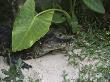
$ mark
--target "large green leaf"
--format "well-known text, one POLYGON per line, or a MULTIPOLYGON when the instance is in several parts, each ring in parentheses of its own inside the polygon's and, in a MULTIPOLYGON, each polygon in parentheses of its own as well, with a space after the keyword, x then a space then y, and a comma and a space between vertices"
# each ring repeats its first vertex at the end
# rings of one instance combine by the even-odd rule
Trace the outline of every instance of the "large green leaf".
POLYGON ((20 51, 24 49, 26 49, 32 46, 33 44, 47 33, 51 24, 52 19, 53 17, 54 11, 52 10, 46 10, 36 15, 34 14, 36 13, 35 10, 35 4, 34 0, 27 0, 23 6, 24 7, 21 7, 19 15, 17 16, 15 21, 14 24, 12 34, 12 50, 13 52, 20 51))
POLYGON ((103 4, 101 0, 83 0, 83 1, 88 7, 96 12, 104 14, 105 12, 105 10, 103 4))

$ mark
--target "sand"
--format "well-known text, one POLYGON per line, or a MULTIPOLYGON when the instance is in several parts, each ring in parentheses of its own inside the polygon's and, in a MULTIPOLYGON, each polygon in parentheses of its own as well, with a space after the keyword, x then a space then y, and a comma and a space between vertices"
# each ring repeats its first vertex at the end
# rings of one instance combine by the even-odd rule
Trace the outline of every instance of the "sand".
MULTIPOLYGON (((54 55, 48 55, 40 58, 27 60, 25 62, 33 66, 32 67, 32 68, 28 70, 26 69, 22 70, 23 73, 25 77, 24 82, 28 82, 29 77, 30 78, 35 80, 36 79, 41 79, 41 82, 62 82, 63 80, 63 71, 64 71, 68 74, 68 78, 72 81, 70 82, 75 82, 76 78, 77 80, 78 74, 78 69, 76 69, 71 65, 68 63, 68 57, 61 53, 57 53, 54 55)), ((7 69, 10 67, 4 62, 3 57, 0 57, 0 70, 1 70, 2 69, 7 69)), ((4 77, 4 76, 1 71, 0 72, 0 76, 3 77, 4 77)))

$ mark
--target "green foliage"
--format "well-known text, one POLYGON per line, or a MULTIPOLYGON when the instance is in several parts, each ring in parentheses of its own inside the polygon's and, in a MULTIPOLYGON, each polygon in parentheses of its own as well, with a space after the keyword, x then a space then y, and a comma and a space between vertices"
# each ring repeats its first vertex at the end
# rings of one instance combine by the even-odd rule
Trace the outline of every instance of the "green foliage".
MULTIPOLYGON (((45 5, 49 6, 48 5, 47 3, 46 5, 46 2, 50 3, 48 2, 51 1, 49 2, 53 4, 50 5, 55 4, 54 6, 50 7, 51 8, 56 8, 60 9, 64 11, 68 11, 66 12, 70 15, 71 19, 69 19, 69 22, 67 18, 67 22, 68 22, 70 29, 71 27, 72 32, 74 33, 78 33, 80 31, 80 27, 81 27, 79 24, 77 17, 78 15, 77 16, 76 11, 79 9, 76 9, 77 2, 81 2, 79 0, 75 0, 61 1, 58 2, 57 0, 53 1, 55 0, 50 0, 45 1, 42 0, 38 2, 45 2, 45 5)), ((104 14, 105 12, 104 5, 103 7, 103 2, 100 0, 83 0, 83 1, 87 6, 88 7, 94 11, 96 11, 96 12, 104 14)), ((56 13, 53 19, 53 22, 56 23, 62 23, 66 20, 63 19, 65 18, 61 16, 62 15, 57 13, 57 16, 56 13)), ((46 7, 44 5, 40 5, 41 9, 43 7, 46 7)), ((80 10, 80 5, 79 8, 80 10)))
POLYGON ((70 82, 70 79, 68 79, 68 75, 64 70, 63 75, 63 81, 61 82, 70 82))
MULTIPOLYGON (((13 29, 12 36, 12 50, 13 52, 20 51, 24 49, 26 49, 32 46, 33 44, 47 33, 49 29, 49 27, 51 24, 52 19, 53 15, 53 13, 54 15, 53 21, 56 23, 61 23, 65 21, 65 18, 66 17, 67 20, 70 26, 71 27, 76 28, 74 27, 78 26, 78 22, 75 20, 73 20, 77 17, 74 17, 75 15, 74 16, 72 11, 71 10, 72 16, 67 13, 66 11, 59 9, 54 9, 46 10, 36 15, 35 14, 35 5, 34 0, 30 1, 27 0, 24 5, 20 10, 20 12, 18 16, 16 18, 13 29), (63 13, 61 14, 57 14, 57 13, 54 14, 54 10, 55 11, 57 11, 63 13), (62 14, 64 15, 65 17, 64 17, 61 17, 62 14)), ((77 28, 73 30, 73 32, 77 32, 77 28)))
POLYGON ((105 12, 105 10, 103 4, 101 0, 83 0, 84 3, 91 9, 96 12, 104 14, 105 12))
POLYGON ((21 7, 19 14, 16 18, 15 22, 14 23, 12 35, 12 50, 13 52, 20 51, 24 49, 26 49, 32 46, 33 44, 47 33, 51 24, 52 19, 54 12, 53 10, 46 10, 36 15, 35 8, 35 4, 34 0, 27 0, 23 6, 24 7, 21 7))
MULTIPOLYGON (((20 11, 14 23, 12 35, 12 50, 13 52, 20 51, 24 49, 26 49, 30 47, 37 41, 46 34, 49 30, 49 28, 51 24, 51 22, 58 23, 62 23, 66 21, 66 19, 73 33, 79 33, 80 29, 80 25, 78 24, 78 20, 76 14, 75 15, 75 10, 76 0, 69 0, 70 4, 70 10, 71 11, 67 12, 60 7, 60 9, 53 9, 42 11, 40 14, 39 12, 36 16, 35 8, 35 4, 34 0, 28 0, 24 3, 23 7, 21 7, 20 11), (54 14, 54 11, 57 11, 59 11, 57 12, 54 14), (61 13, 57 13, 59 12, 61 13)), ((95 11, 102 13, 106 12, 105 11, 105 10, 103 6, 101 1, 100 0, 96 1, 93 1, 83 0, 85 4, 95 11)))
POLYGON ((23 82, 24 77, 22 73, 21 68, 23 64, 22 65, 22 60, 20 58, 17 63, 18 64, 12 65, 12 63, 8 71, 4 69, 2 69, 2 71, 6 76, 3 80, 3 81, 8 82, 12 82, 10 81, 17 82, 23 82))
POLYGON ((40 82, 40 80, 39 79, 35 80, 35 81, 31 79, 31 80, 28 81, 31 82, 40 82))
POLYGON ((107 31, 109 30, 100 30, 93 28, 94 29, 89 28, 87 32, 81 32, 78 37, 76 37, 74 42, 73 45, 74 45, 73 48, 71 48, 69 53, 70 57, 70 62, 75 65, 79 68, 79 67, 82 63, 83 67, 80 70, 80 79, 85 80, 81 82, 85 82, 84 81, 86 82, 86 80, 91 80, 89 81, 96 82, 93 80, 97 80, 97 82, 102 82, 100 81, 104 82, 105 79, 109 80, 110 74, 109 75, 110 71, 110 54, 109 56, 110 52, 110 36, 109 38, 107 31), (87 60, 86 64, 87 63, 91 63, 89 65, 87 64, 88 65, 83 65, 82 61, 83 62, 84 61, 87 60), (75 50, 80 50, 79 52, 81 53, 76 53, 75 50))
POLYGON ((54 13, 53 19, 52 22, 54 22, 56 24, 62 23, 66 21, 65 15, 64 17, 62 13, 54 13))
MULTIPOLYGON (((45 10, 39 13, 38 14, 35 10, 35 4, 34 0, 27 0, 24 5, 20 8, 20 11, 15 21, 12 34, 12 49, 14 52, 29 48, 30 47, 37 41, 47 33, 51 24, 51 22, 59 24, 64 22, 68 23, 69 26, 66 27, 72 28, 71 29, 74 34, 80 31, 80 27, 79 23, 80 19, 77 18, 82 14, 83 14, 87 15, 89 13, 81 13, 83 12, 80 8, 83 6, 81 5, 77 7, 79 8, 76 8, 77 2, 80 2, 80 0, 65 0, 69 2, 69 4, 65 3, 66 8, 62 7, 63 6, 59 4, 55 5, 56 3, 57 2, 54 3, 54 0, 53 0, 52 4, 48 0, 46 4, 45 1, 47 0, 43 0, 44 2, 42 5, 42 1, 40 5, 42 10, 45 10), (51 8, 50 7, 49 3, 53 9, 46 10, 45 9, 51 8), (81 12, 77 14, 75 13, 79 10, 81 10, 81 12), (54 6, 52 6, 53 4, 54 4, 54 6), (71 6, 66 6, 69 5, 71 6), (54 12, 55 10, 55 14, 54 12)), ((90 61, 99 61, 94 65, 85 65, 81 71, 80 69, 80 76, 78 80, 78 82, 94 82, 94 80, 98 82, 104 82, 105 79, 110 80, 110 35, 109 26, 107 26, 108 28, 108 30, 101 30, 93 28, 90 28, 91 27, 98 26, 103 27, 101 22, 100 24, 96 23, 102 19, 98 19, 98 15, 100 14, 98 14, 96 15, 95 16, 97 21, 93 22, 89 22, 82 19, 81 21, 83 21, 84 27, 88 27, 87 28, 81 29, 86 30, 85 32, 83 31, 78 34, 80 35, 75 36, 74 43, 72 48, 69 53, 71 63, 77 65, 77 66, 82 63, 81 62, 87 58, 90 61), (81 53, 79 54, 75 53, 74 50, 76 49, 81 49, 81 53), (99 77, 100 73, 102 75, 99 77), (92 80, 89 79, 92 78, 92 80), (97 76, 98 74, 98 78, 97 76)), ((23 82, 23 75, 21 71, 21 63, 16 64, 18 65, 12 65, 8 71, 6 70, 2 70, 2 71, 7 77, 2 80, 8 82, 9 82, 12 80, 18 82, 23 82)), ((105 13, 105 9, 103 5, 103 3, 105 0, 83 0, 84 3, 87 7, 96 12, 103 14, 105 13)), ((67 78, 67 74, 65 74, 63 78, 65 80, 62 82, 69 82, 71 81, 67 78)), ((91 20, 90 16, 92 17, 91 13, 87 18, 83 15, 84 17, 85 18, 91 20)), ((103 19, 108 20, 110 19, 110 17, 107 16, 109 19, 106 19, 106 16, 104 16, 103 19)), ((110 21, 107 21, 103 23, 110 23, 110 21)), ((39 82, 39 80, 34 81, 37 82, 39 82)), ((106 0, 108 3, 110 1, 108 0, 108 1, 106 0)), ((31 82, 35 82, 33 81, 31 80, 31 82)), ((81 4, 83 4, 82 1, 81 4)), ((40 1, 42 0, 38 0, 40 1)))
MULTIPOLYGON (((22 60, 20 58, 17 62, 17 64, 11 64, 10 68, 7 70, 3 69, 1 70, 3 74, 4 73, 6 76, 4 79, 0 79, 0 82, 23 82, 24 76, 21 70, 21 68, 23 65, 22 60)), ((34 81, 33 80, 29 80, 29 82, 40 82, 40 80, 38 79, 34 81)))
POLYGON ((69 26, 67 27, 71 29, 73 33, 75 33, 79 31, 80 31, 80 27, 78 23, 77 17, 75 13, 75 8, 76 0, 71 0, 65 1, 67 0, 64 1, 60 0, 62 1, 59 0, 49 0, 45 1, 41 0, 39 1, 41 9, 44 10, 47 9, 49 2, 50 1, 51 5, 54 5, 52 7, 48 7, 54 9, 58 9, 62 12, 58 13, 60 12, 55 12, 53 19, 53 22, 58 24, 59 23, 64 23, 66 21, 67 22, 69 26), (69 6, 67 6, 69 9, 69 11, 66 11, 66 9, 65 10, 63 6, 66 6, 61 4, 64 4, 61 2, 65 2, 63 3, 69 6), (44 3, 46 5, 43 5, 44 3), (47 7, 44 6, 46 6, 47 4, 47 7), (41 4, 42 2, 43 4, 41 4), (68 17, 67 15, 68 13, 68 17), (48 4, 47 3, 48 1, 48 4), (66 3, 67 2, 69 3, 66 3), (42 8, 43 6, 43 9, 42 8), (65 13, 66 12, 66 15, 65 13))

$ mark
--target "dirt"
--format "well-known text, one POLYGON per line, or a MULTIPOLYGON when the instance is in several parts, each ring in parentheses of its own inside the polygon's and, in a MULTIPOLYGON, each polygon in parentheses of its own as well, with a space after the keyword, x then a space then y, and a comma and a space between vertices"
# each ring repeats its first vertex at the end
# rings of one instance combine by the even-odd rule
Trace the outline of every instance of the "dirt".
MULTIPOLYGON (((68 63, 68 57, 66 56, 64 55, 66 54, 56 53, 56 55, 48 55, 40 58, 27 60, 25 62, 32 65, 32 68, 28 70, 26 69, 22 70, 23 73, 25 77, 24 82, 28 82, 27 79, 28 81, 29 77, 35 80, 36 79, 41 79, 41 82, 62 82, 63 78, 63 71, 64 71, 68 74, 68 78, 70 78, 71 82, 75 82, 75 78, 76 80, 78 76, 78 69, 73 68, 73 66, 68 63)), ((0 69, 1 70, 1 69, 8 69, 9 65, 8 67, 7 64, 4 62, 3 57, 0 57, 0 69)), ((4 76, 1 72, 2 71, 0 71, 0 75, 0 76, 4 77, 4 76)))

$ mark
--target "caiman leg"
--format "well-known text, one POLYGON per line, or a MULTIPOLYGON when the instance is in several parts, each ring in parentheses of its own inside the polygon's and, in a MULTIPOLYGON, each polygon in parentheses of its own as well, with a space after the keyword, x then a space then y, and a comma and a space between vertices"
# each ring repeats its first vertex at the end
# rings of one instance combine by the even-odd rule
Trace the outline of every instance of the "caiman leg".
MULTIPOLYGON (((7 62, 9 65, 12 64, 17 64, 18 61, 20 57, 17 57, 13 55, 9 56, 11 57, 8 56, 7 58, 7 62)), ((23 61, 22 62, 23 66, 20 68, 27 69, 32 68, 32 66, 28 64, 23 61)))

